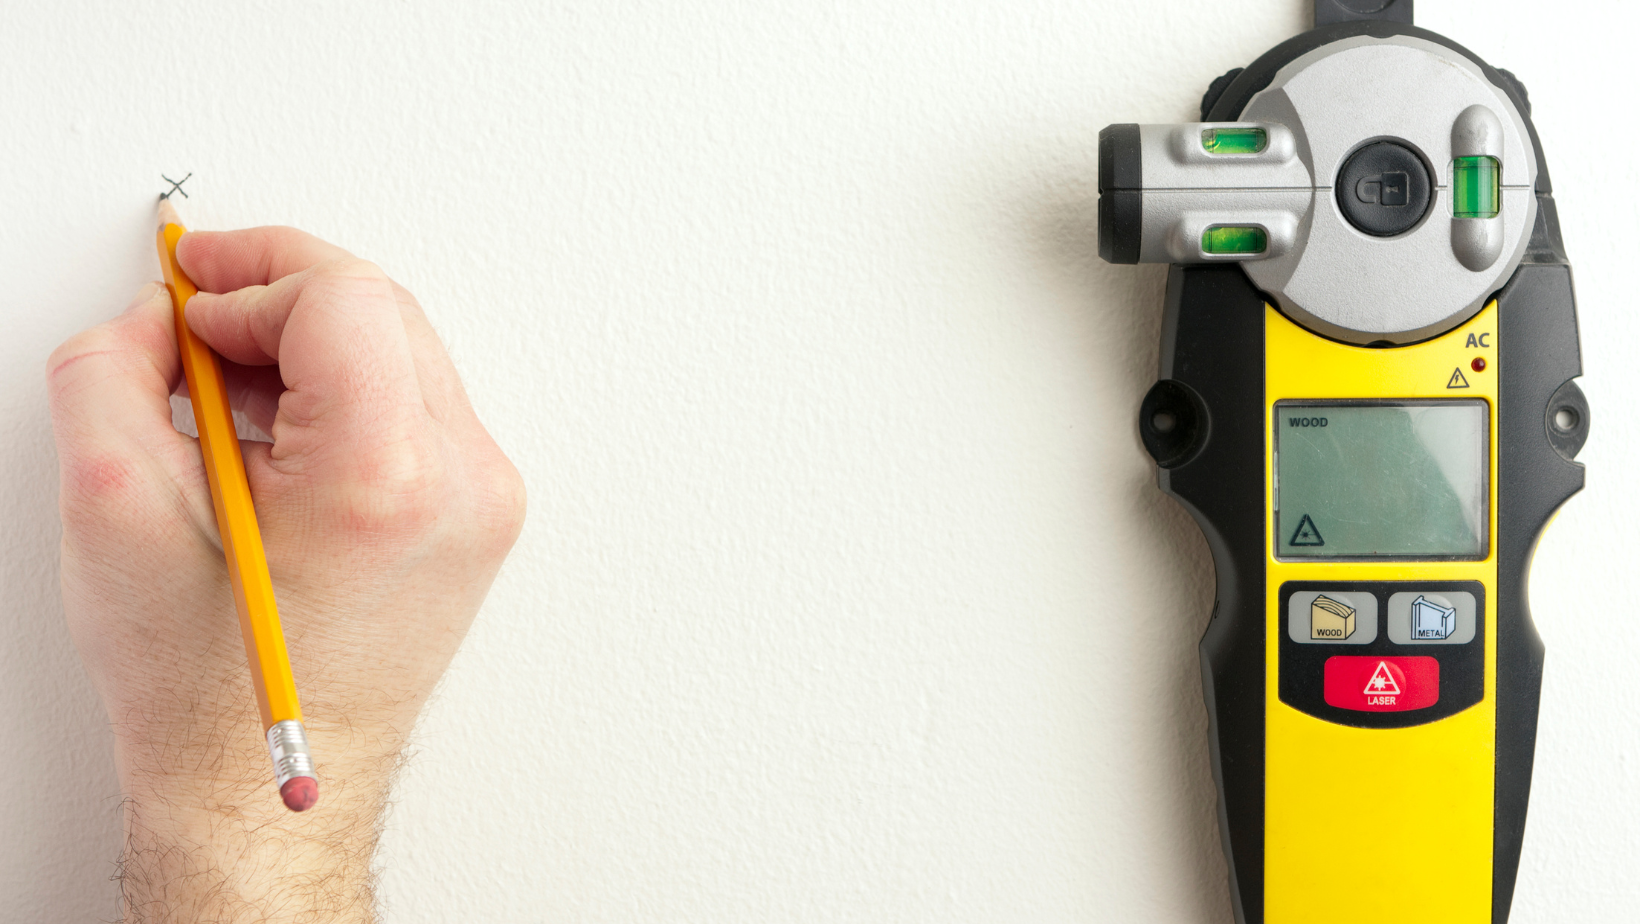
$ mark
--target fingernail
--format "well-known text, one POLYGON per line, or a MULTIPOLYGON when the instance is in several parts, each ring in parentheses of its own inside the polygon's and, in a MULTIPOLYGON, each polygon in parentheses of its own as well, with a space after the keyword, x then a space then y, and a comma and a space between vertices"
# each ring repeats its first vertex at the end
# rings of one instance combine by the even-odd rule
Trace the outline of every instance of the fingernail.
POLYGON ((152 299, 163 286, 159 282, 150 281, 141 288, 135 297, 125 309, 123 313, 129 313, 152 299))

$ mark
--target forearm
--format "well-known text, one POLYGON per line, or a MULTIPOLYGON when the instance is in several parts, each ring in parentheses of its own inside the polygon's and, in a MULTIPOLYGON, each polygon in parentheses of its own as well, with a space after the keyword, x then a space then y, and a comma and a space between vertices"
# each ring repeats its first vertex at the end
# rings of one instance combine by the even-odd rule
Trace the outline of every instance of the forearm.
POLYGON ((371 924, 376 921, 371 868, 399 750, 384 751, 367 760, 327 761, 325 800, 302 815, 285 810, 273 788, 265 749, 243 746, 242 735, 207 734, 182 746, 156 749, 152 737, 135 752, 122 740, 119 763, 124 803, 125 846, 119 870, 125 924, 239 924, 371 924))

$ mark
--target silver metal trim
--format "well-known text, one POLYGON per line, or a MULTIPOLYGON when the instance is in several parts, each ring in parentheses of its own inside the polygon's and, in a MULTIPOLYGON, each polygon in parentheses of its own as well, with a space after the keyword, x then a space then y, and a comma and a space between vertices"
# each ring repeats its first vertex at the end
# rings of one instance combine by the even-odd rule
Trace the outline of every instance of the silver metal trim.
POLYGON ((267 731, 267 742, 275 773, 276 786, 281 787, 293 777, 308 777, 318 779, 303 725, 299 721, 286 720, 273 724, 267 731))
POLYGON ((1505 225, 1501 215, 1490 219, 1472 218, 1453 218, 1451 222, 1451 247, 1455 256, 1464 267, 1474 272, 1483 272, 1495 264, 1502 253, 1505 234, 1505 225))
POLYGON ((1142 198, 1139 262, 1241 262, 1250 280, 1296 322, 1328 337, 1359 344, 1415 342, 1445 332, 1474 316, 1506 281, 1525 252, 1536 215, 1537 160, 1523 119, 1505 92, 1491 83, 1476 63, 1446 46, 1402 34, 1382 39, 1359 35, 1319 47, 1287 64, 1247 105, 1239 122, 1139 125, 1142 198), (1378 140, 1393 140, 1416 152, 1430 170, 1431 203, 1419 222, 1402 234, 1381 238, 1358 230, 1341 210, 1334 187, 1340 168, 1359 147, 1378 140), (1452 214, 1451 170, 1455 156, 1495 156, 1500 170, 1500 213, 1493 219, 1455 219, 1452 214), (1216 255, 1201 251, 1201 233, 1212 225, 1251 225, 1265 229, 1270 245, 1259 255, 1216 255), (1261 128, 1267 133, 1266 148, 1251 154, 1211 154, 1201 146, 1201 132, 1216 128, 1261 128))
POLYGON ((1451 133, 1451 150, 1453 157, 1478 156, 1489 156, 1501 159, 1504 155, 1506 145, 1503 126, 1494 112, 1485 105, 1476 104, 1468 107, 1454 120, 1451 133))
MULTIPOLYGON (((1450 240, 1453 252, 1461 264, 1473 272, 1483 272, 1496 263, 1503 250, 1505 230, 1500 201, 1500 215, 1489 219, 1453 217, 1450 240)), ((1489 156, 1501 160, 1506 147, 1504 129, 1496 114, 1486 106, 1476 104, 1465 109, 1452 124, 1451 145, 1454 162, 1448 169, 1453 169, 1457 157, 1489 156)))
POLYGON ((1229 189, 1145 190, 1139 262, 1247 262, 1272 259, 1285 255, 1299 239, 1300 226, 1310 208, 1313 190, 1305 187, 1294 189, 1229 189), (1255 256, 1207 254, 1201 250, 1201 232, 1214 225, 1247 225, 1263 227, 1269 237, 1266 252, 1255 256))
POLYGON ((1327 336, 1355 343, 1418 341, 1441 333, 1471 318, 1505 282, 1525 251, 1535 214, 1536 158, 1522 119, 1502 90, 1491 84, 1472 61, 1443 46, 1406 35, 1380 39, 1360 35, 1323 46, 1289 63, 1241 113, 1247 122, 1279 122, 1293 129, 1296 155, 1316 179, 1312 208, 1299 228, 1295 244, 1285 255, 1246 263, 1247 276, 1297 322, 1327 336), (1355 230, 1339 209, 1331 187, 1346 158, 1364 142, 1390 137, 1420 153, 1432 169, 1433 201, 1423 222, 1402 235, 1380 239, 1355 230), (1449 173, 1456 137, 1464 149, 1483 144, 1500 162, 1502 188, 1499 216, 1460 230, 1451 216, 1449 173))
POLYGON ((1291 212, 1273 211, 1256 211, 1194 210, 1182 212, 1173 226, 1168 242, 1168 251, 1174 262, 1230 262, 1269 259, 1283 255, 1293 247, 1299 218, 1291 212), (1222 226, 1248 226, 1262 228, 1268 237, 1265 251, 1255 255, 1237 254, 1213 254, 1205 252, 1201 245, 1204 234, 1208 229, 1222 226))
POLYGON ((1253 185, 1310 185, 1307 172, 1291 169, 1297 156, 1293 132, 1287 126, 1273 122, 1189 123, 1140 126, 1141 154, 1162 153, 1162 158, 1145 157, 1142 163, 1144 188, 1215 186, 1242 188, 1253 185), (1262 129, 1266 134, 1266 147, 1257 153, 1221 154, 1208 152, 1202 145, 1202 134, 1209 129, 1262 129), (1248 181, 1259 175, 1271 177, 1273 182, 1265 184, 1248 181))

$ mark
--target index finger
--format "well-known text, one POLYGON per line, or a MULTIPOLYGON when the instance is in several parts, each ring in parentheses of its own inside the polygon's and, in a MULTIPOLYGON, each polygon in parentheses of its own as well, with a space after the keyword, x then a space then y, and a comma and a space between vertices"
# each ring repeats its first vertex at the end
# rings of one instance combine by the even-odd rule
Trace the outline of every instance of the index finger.
MULTIPOLYGON (((118 518, 122 526, 152 532, 156 522, 150 516, 156 498, 169 497, 188 507, 190 497, 177 485, 192 485, 201 462, 192 441, 174 429, 169 398, 182 375, 175 339, 172 306, 163 286, 151 283, 124 314, 70 338, 54 351, 46 367, 50 406, 62 477, 61 505, 65 515, 83 524, 118 518)), ((189 507, 203 530, 210 517, 208 501, 189 507)))
POLYGON ((191 231, 183 235, 177 245, 178 262, 201 292, 227 293, 251 286, 266 285, 319 264, 353 257, 346 250, 292 227, 266 226, 225 232, 191 231))

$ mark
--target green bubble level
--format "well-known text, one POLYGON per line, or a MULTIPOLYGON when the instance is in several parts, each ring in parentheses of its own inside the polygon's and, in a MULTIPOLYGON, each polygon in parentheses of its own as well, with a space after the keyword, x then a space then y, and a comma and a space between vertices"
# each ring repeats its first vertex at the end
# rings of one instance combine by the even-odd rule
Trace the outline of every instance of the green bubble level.
POLYGON ((1453 162, 1453 213, 1455 218, 1469 218, 1488 219, 1499 214, 1500 187, 1500 169, 1498 159, 1488 156, 1456 157, 1453 162))
POLYGON ((1204 253, 1216 255, 1249 255, 1262 253, 1267 249, 1268 239, 1266 231, 1262 228, 1250 226, 1221 226, 1207 229, 1202 235, 1202 249, 1204 253))
POLYGON ((1222 129, 1205 129, 1202 133, 1202 145, 1207 152, 1215 154, 1253 154, 1263 151, 1267 144, 1267 135, 1265 130, 1257 128, 1226 128, 1222 129))

